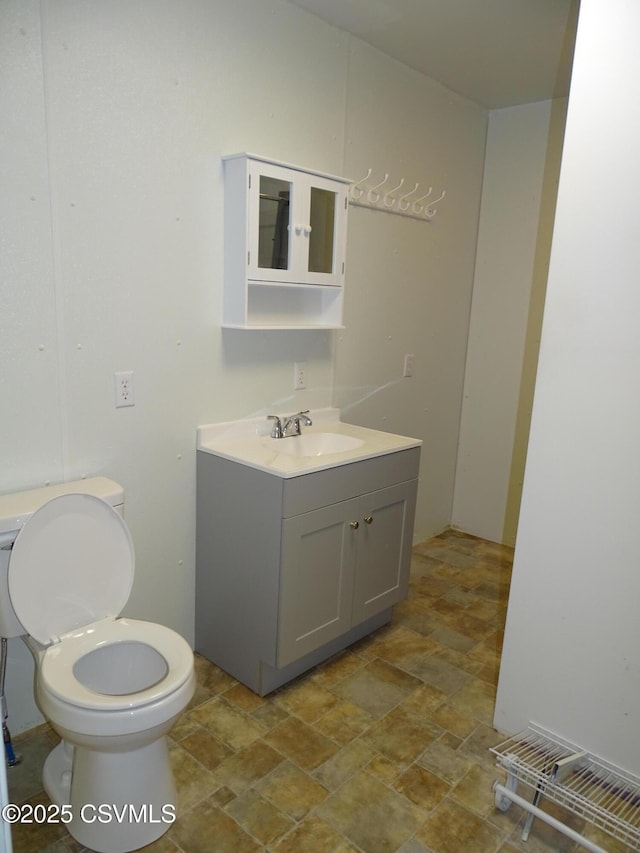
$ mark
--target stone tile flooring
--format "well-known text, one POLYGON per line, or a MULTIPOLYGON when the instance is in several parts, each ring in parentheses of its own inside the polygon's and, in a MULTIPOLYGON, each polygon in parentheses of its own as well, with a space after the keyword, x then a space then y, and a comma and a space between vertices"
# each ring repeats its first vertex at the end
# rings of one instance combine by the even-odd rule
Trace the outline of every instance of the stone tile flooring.
MULTIPOLYGON (((505 813, 495 809, 491 783, 500 777, 488 748, 503 739, 491 728, 513 549, 450 531, 414 547, 409 597, 395 608, 392 623, 268 697, 260 698, 200 656, 195 656, 199 684, 192 702, 171 732, 171 755, 179 796, 178 818, 164 837, 144 849, 150 853, 248 853, 265 850, 275 853, 497 853, 579 851, 579 845, 536 819, 527 844, 519 840, 525 813, 513 804, 505 813)), ((25 756, 21 765, 8 771, 11 801, 48 802, 40 783, 41 763, 57 737, 44 725, 15 740, 15 748, 25 756)), ((40 827, 14 826, 14 853, 79 853, 83 849, 58 825, 40 827)), ((611 853, 628 849, 565 815, 571 826, 611 853)))

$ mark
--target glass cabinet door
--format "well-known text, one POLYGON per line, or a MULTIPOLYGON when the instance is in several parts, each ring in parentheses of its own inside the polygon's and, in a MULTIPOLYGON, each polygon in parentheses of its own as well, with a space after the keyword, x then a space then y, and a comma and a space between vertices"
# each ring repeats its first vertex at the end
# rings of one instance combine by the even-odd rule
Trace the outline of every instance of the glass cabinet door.
POLYGON ((291 266, 289 246, 289 238, 291 219, 291 182, 282 179, 263 174, 259 175, 258 255, 258 267, 264 269, 275 269, 288 270, 291 266))
POLYGON ((277 283, 294 283, 298 274, 299 261, 295 235, 295 217, 299 217, 297 196, 298 192, 295 172, 279 165, 250 160, 249 167, 248 221, 248 262, 247 273, 249 280, 277 283))
POLYGON ((335 228, 337 193, 333 191, 311 185, 310 190, 310 212, 309 219, 310 231, 308 237, 309 241, 307 265, 308 272, 330 274, 334 272, 334 258, 335 228))

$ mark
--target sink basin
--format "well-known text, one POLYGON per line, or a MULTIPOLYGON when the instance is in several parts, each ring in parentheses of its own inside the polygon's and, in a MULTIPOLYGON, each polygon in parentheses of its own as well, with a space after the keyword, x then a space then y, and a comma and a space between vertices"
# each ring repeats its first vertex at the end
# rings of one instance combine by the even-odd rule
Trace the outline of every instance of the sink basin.
POLYGON ((298 436, 292 436, 282 439, 270 439, 269 449, 275 449, 278 453, 294 457, 314 457, 354 450, 364 444, 361 439, 339 433, 327 432, 319 432, 315 433, 304 433, 298 436))
POLYGON ((341 422, 338 410, 326 408, 312 411, 313 427, 303 427, 301 435, 275 439, 268 436, 273 424, 262 415, 242 420, 199 426, 197 433, 197 450, 245 465, 284 479, 306 475, 397 452, 421 447, 419 440, 341 422))

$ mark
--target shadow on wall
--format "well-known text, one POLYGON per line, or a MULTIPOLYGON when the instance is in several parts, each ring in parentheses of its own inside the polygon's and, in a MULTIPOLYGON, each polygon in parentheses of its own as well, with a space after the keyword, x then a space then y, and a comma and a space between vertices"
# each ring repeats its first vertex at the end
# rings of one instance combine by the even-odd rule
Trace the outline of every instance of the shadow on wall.
POLYGON ((505 545, 515 546, 528 444, 543 317, 557 198, 557 193, 567 108, 567 99, 552 101, 544 174, 543 178, 533 271, 518 404, 502 540, 505 545))

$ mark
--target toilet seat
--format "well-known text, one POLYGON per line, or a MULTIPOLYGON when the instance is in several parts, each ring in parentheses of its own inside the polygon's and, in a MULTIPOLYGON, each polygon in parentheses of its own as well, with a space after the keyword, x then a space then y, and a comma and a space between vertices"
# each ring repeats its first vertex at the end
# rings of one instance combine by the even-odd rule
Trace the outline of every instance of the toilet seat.
POLYGON ((11 601, 16 614, 29 635, 45 646, 71 632, 105 618, 117 616, 129 598, 134 576, 134 549, 128 529, 119 514, 103 500, 92 495, 70 493, 55 497, 37 509, 25 523, 15 539, 9 564, 8 582, 11 601))
POLYGON ((43 686, 61 701, 80 707, 102 711, 133 710, 165 698, 180 688, 191 675, 193 667, 193 654, 187 642, 173 630, 158 624, 137 620, 107 618, 85 628, 46 649, 40 664, 39 675, 43 686), (98 692, 84 685, 76 676, 74 669, 77 662, 92 651, 109 647, 122 642, 137 642, 149 646, 165 659, 167 671, 163 678, 145 689, 131 693, 115 695, 98 692))
MULTIPOLYGON (((115 510, 103 500, 90 494, 72 493, 55 497, 35 511, 16 536, 9 567, 9 592, 14 609, 30 637, 47 647, 41 655, 39 677, 43 687, 59 700, 75 707, 107 712, 140 708, 166 698, 185 684, 193 671, 193 653, 184 639, 173 630, 152 622, 116 618, 128 600, 134 576, 134 551, 128 528, 115 510), (162 673, 147 686, 124 693, 101 692, 86 685, 77 675, 75 667, 88 653, 105 651, 122 643, 143 644, 149 659, 162 659, 162 673)), ((109 670, 108 658, 99 664, 109 670)), ((131 649, 137 653, 144 649, 131 649)))

